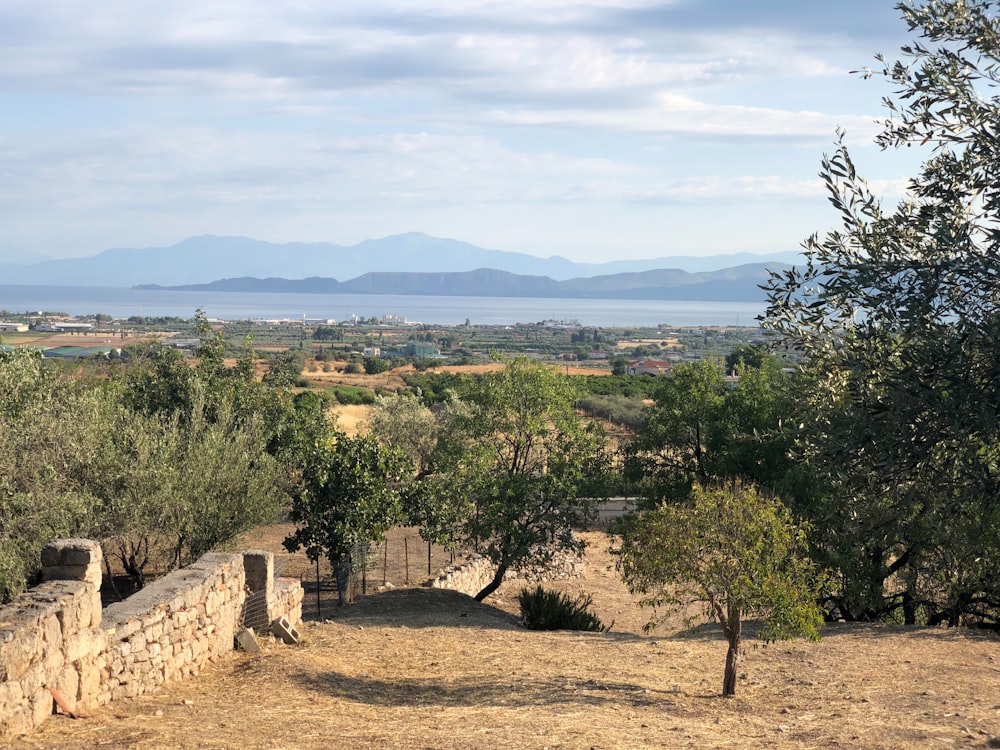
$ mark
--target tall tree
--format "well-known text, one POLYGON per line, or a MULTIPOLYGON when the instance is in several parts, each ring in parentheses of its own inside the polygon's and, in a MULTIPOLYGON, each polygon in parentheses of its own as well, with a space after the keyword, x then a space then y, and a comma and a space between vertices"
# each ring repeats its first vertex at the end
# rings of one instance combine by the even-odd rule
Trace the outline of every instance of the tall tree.
POLYGON ((718 364, 708 360, 677 365, 658 387, 642 428, 634 441, 627 448, 627 463, 632 479, 640 481, 643 491, 654 504, 663 499, 678 500, 686 498, 694 484, 738 477, 760 485, 775 493, 795 490, 787 480, 795 468, 787 455, 792 439, 788 423, 793 414, 795 383, 782 371, 779 359, 769 356, 761 359, 758 367, 738 364, 739 382, 727 387, 718 364))
POLYGON ((340 605, 344 603, 354 554, 359 546, 381 541, 385 532, 402 519, 401 491, 406 485, 412 470, 405 456, 395 449, 383 446, 371 435, 350 436, 335 431, 330 435, 321 437, 309 447, 301 466, 302 474, 301 483, 293 500, 290 517, 298 528, 284 540, 285 548, 293 552, 303 548, 310 560, 316 561, 322 556, 327 558, 336 574, 340 605))
POLYGON ((474 597, 480 601, 497 589, 508 571, 548 562, 556 551, 579 550, 582 544, 572 534, 574 525, 586 521, 591 503, 577 494, 587 476, 602 471, 601 435, 594 427, 585 425, 574 412, 575 388, 568 377, 551 368, 519 357, 505 362, 502 369, 464 383, 444 417, 435 460, 435 473, 427 478, 422 523, 428 536, 479 551, 497 567, 494 578, 474 597))
POLYGON ((903 48, 899 61, 877 57, 878 67, 863 74, 887 80, 896 92, 883 101, 890 112, 876 141, 883 149, 922 148, 927 156, 900 204, 886 208, 858 173, 842 138, 821 173, 842 228, 806 240, 806 265, 771 277, 766 324, 803 355, 804 369, 814 385, 803 422, 802 453, 831 480, 837 494, 814 521, 839 563, 844 612, 858 616, 881 616, 902 608, 904 620, 957 621, 966 612, 996 620, 1000 605, 1000 408, 1000 187, 1000 99, 993 94, 1000 82, 1000 26, 993 3, 982 0, 938 0, 897 5, 917 41, 903 48))

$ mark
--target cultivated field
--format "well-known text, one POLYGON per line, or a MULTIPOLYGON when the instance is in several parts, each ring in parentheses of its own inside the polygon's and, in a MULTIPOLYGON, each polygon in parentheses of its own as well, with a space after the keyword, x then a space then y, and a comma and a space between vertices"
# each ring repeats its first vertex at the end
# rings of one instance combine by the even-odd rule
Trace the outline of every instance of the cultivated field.
MULTIPOLYGON (((449 591, 402 587, 397 564, 386 574, 398 587, 334 612, 331 591, 322 591, 324 620, 303 625, 304 642, 296 647, 269 644, 259 656, 237 653, 195 678, 165 688, 159 695, 104 706, 83 720, 54 717, 40 731, 11 745, 15 748, 305 748, 777 748, 896 748, 997 747, 1000 733, 1000 639, 970 631, 838 624, 827 628, 820 643, 747 644, 736 698, 720 698, 725 646, 714 627, 686 628, 676 621, 650 635, 641 630, 646 617, 617 579, 604 534, 591 532, 587 579, 548 586, 593 594, 595 612, 614 628, 608 633, 538 633, 520 629, 513 615, 517 586, 504 586, 490 607, 449 591)), ((304 558, 281 554, 277 564, 284 573, 308 575, 312 568, 304 558)), ((286 527, 257 533, 246 545, 278 548, 286 527)))

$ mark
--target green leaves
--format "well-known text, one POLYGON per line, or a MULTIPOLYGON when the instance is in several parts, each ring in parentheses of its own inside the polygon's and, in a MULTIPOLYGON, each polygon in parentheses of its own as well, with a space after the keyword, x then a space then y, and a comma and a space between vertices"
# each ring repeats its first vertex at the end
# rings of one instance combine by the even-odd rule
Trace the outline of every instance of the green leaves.
POLYGON ((584 523, 589 513, 589 501, 578 497, 578 491, 589 473, 602 471, 601 434, 585 427, 572 408, 577 394, 570 380, 555 369, 520 358, 507 361, 502 369, 459 385, 456 399, 449 403, 441 417, 441 428, 433 461, 434 473, 426 478, 421 520, 427 536, 479 551, 497 566, 496 578, 476 596, 480 600, 496 589, 508 569, 543 563, 556 551, 579 548, 571 533, 574 524, 584 523))
POLYGON ((926 150, 926 160, 910 182, 906 199, 891 210, 884 207, 856 172, 842 139, 821 172, 842 228, 806 240, 807 264, 789 273, 771 276, 765 323, 783 343, 802 353, 806 381, 813 387, 804 394, 798 453, 825 477, 835 494, 814 505, 821 555, 841 569, 843 610, 851 616, 880 617, 901 610, 904 621, 957 620, 956 611, 975 599, 985 606, 964 610, 996 619, 1000 598, 994 553, 999 537, 993 500, 1000 490, 992 448, 1000 439, 1000 293, 1000 139, 1000 100, 990 94, 1000 82, 1000 25, 991 3, 980 0, 958 0, 898 5, 910 28, 925 40, 902 48, 903 60, 882 63, 876 74, 893 84, 896 94, 885 101, 891 113, 876 141, 883 148, 915 147, 926 150), (991 529, 984 538, 970 531, 980 526, 991 529))
MULTIPOLYGON (((765 640, 805 637, 816 640, 822 619, 818 602, 820 578, 808 557, 804 529, 796 524, 783 504, 758 492, 753 486, 739 482, 693 487, 691 498, 682 504, 663 504, 626 522, 621 529, 621 545, 617 550, 619 571, 632 592, 645 595, 640 604, 658 609, 648 627, 695 601, 705 604, 705 614, 718 621, 732 648, 738 653, 743 620, 754 616, 762 619, 759 635, 765 640)), ((735 674, 727 675, 726 685, 735 689, 735 674)))
POLYGON ((301 468, 301 483, 294 498, 290 517, 299 528, 283 542, 289 552, 304 548, 311 561, 325 555, 336 568, 342 557, 348 556, 357 545, 380 541, 387 530, 402 519, 401 492, 408 482, 411 469, 409 462, 400 451, 380 445, 373 435, 348 436, 340 432, 334 432, 313 444, 303 458, 301 468))

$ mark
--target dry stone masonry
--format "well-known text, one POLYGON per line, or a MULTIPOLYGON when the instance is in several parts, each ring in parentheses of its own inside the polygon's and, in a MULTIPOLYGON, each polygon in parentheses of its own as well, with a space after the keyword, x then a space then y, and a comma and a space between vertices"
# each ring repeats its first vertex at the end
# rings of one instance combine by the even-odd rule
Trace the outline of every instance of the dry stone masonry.
MULTIPOLYGON (((455 590, 473 597, 493 580, 497 567, 487 559, 474 553, 468 557, 465 562, 449 566, 430 582, 430 587, 455 590)), ((548 565, 521 571, 507 571, 504 581, 522 580, 526 583, 543 583, 549 580, 584 578, 586 565, 582 555, 571 553, 555 554, 548 565)))
POLYGON ((52 541, 42 552, 43 583, 0 609, 0 739, 28 733, 53 713, 54 691, 76 712, 118 699, 149 693, 162 684, 199 672, 206 663, 232 652, 236 632, 252 623, 263 629, 280 620, 293 625, 300 622, 303 593, 298 580, 274 579, 272 553, 206 554, 193 565, 162 577, 123 602, 112 604, 102 611, 100 595, 102 555, 99 544, 82 538, 52 541))

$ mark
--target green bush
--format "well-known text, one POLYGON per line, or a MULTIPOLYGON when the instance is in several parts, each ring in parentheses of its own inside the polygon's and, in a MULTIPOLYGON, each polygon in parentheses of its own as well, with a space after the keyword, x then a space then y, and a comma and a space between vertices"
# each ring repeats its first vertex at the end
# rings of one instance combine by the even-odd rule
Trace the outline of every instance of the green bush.
POLYGON ((521 621, 526 628, 534 630, 572 630, 596 632, 605 632, 610 628, 602 624, 598 617, 588 610, 593 601, 590 595, 582 594, 573 600, 563 593, 544 590, 540 584, 535 590, 522 589, 518 597, 521 613, 521 621))
POLYGON ((375 400, 375 394, 370 390, 353 386, 337 386, 327 391, 336 401, 342 405, 353 405, 372 404, 375 400))

